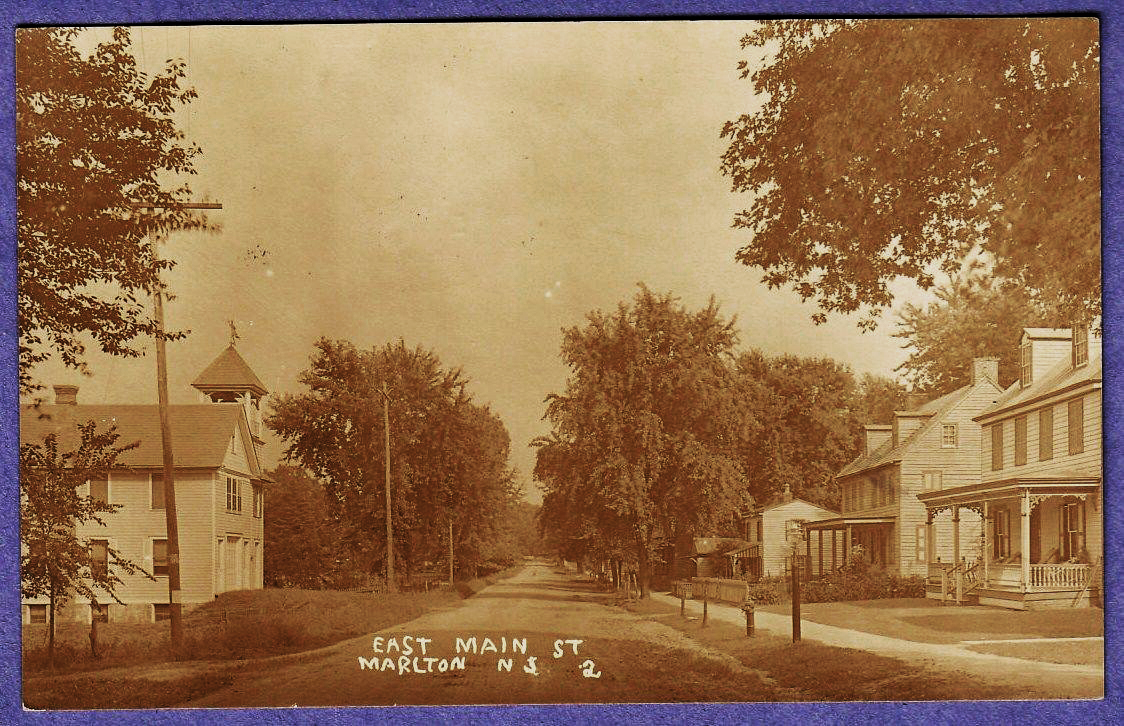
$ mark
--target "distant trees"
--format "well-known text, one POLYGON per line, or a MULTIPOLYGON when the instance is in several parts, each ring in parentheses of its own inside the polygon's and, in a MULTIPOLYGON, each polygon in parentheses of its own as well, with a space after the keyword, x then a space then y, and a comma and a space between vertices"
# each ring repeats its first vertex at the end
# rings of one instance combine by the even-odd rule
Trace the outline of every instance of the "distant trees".
POLYGON ((745 502, 746 484, 735 451, 749 422, 731 383, 731 358, 736 339, 732 322, 722 318, 714 302, 698 312, 688 311, 671 295, 657 295, 643 286, 630 304, 623 304, 613 313, 590 312, 585 325, 563 330, 562 357, 571 370, 564 394, 549 395, 546 416, 553 428, 552 435, 535 441, 538 450, 535 476, 544 485, 544 515, 561 527, 588 526, 614 544, 626 543, 635 559, 642 594, 648 596, 652 558, 666 539, 679 530, 706 527, 716 520, 729 519, 745 502))
POLYGON ((19 28, 16 33, 15 69, 17 162, 19 381, 21 394, 38 390, 30 369, 56 352, 65 364, 84 371, 85 338, 91 337, 103 351, 116 355, 139 355, 131 339, 156 333, 142 298, 154 289, 159 271, 173 263, 155 260, 154 240, 174 230, 206 228, 206 220, 196 212, 173 206, 189 198, 188 186, 169 187, 169 175, 192 174, 199 147, 186 143, 172 116, 177 108, 195 98, 195 91, 179 87, 186 73, 183 61, 169 61, 165 71, 150 78, 138 68, 130 49, 129 29, 114 28, 112 40, 98 45, 91 56, 84 57, 73 44, 78 28, 19 28), (130 205, 137 200, 169 205, 161 209, 137 210, 130 205))
POLYGON ((833 479, 835 473, 856 456, 861 446, 862 425, 869 423, 890 421, 894 409, 903 407, 905 388, 893 381, 868 374, 857 380, 846 366, 827 358, 805 358, 789 355, 770 357, 754 350, 738 355, 736 362, 736 372, 743 403, 753 412, 759 427, 755 440, 747 441, 740 449, 740 461, 745 470, 750 492, 759 503, 777 499, 787 484, 793 495, 832 508, 838 508, 839 493, 833 479))
POLYGON ((383 401, 381 387, 385 382, 389 398, 392 497, 396 558, 408 572, 429 561, 446 561, 448 526, 453 525, 454 545, 459 567, 478 568, 496 553, 492 548, 519 493, 508 463, 509 437, 501 421, 487 407, 476 404, 466 390, 467 381, 459 370, 444 368, 434 353, 400 342, 362 351, 347 341, 318 340, 308 368, 299 379, 309 392, 276 396, 266 421, 286 442, 286 460, 300 465, 323 485, 329 513, 345 534, 342 546, 372 574, 386 558, 385 530, 383 401))
POLYGON ((647 593, 652 562, 666 546, 674 549, 681 535, 718 534, 731 530, 736 514, 754 500, 762 504, 778 497, 787 484, 794 495, 837 508, 840 496, 832 476, 860 450, 862 424, 885 420, 904 403, 904 387, 888 379, 867 375, 857 380, 847 368, 829 359, 767 356, 755 350, 738 354, 732 321, 722 319, 713 301, 701 311, 688 311, 671 295, 656 295, 643 286, 631 303, 622 304, 614 313, 591 312, 584 326, 564 329, 562 355, 571 370, 564 394, 549 395, 546 416, 553 426, 551 434, 536 440, 535 478, 545 490, 539 520, 544 539, 565 557, 576 560, 611 560, 636 566, 642 593, 647 593))
POLYGON ((109 470, 118 467, 118 457, 138 444, 117 445, 118 435, 114 427, 99 431, 95 421, 77 424, 77 437, 66 431, 62 439, 55 433, 47 434, 41 442, 29 442, 20 445, 20 589, 22 598, 48 597, 48 662, 53 668, 56 614, 59 608, 74 596, 84 597, 96 605, 100 592, 120 602, 115 593, 121 575, 143 574, 151 579, 151 575, 119 553, 107 539, 98 543, 99 551, 93 552, 92 538, 79 538, 76 527, 92 523, 104 525, 103 515, 116 511, 122 505, 106 503, 92 493, 81 494, 80 490, 87 482, 105 479, 109 470), (75 449, 63 449, 71 439, 77 439, 75 449))
POLYGON ((323 486, 299 467, 283 465, 269 473, 273 481, 265 490, 266 504, 264 511, 264 554, 263 569, 265 584, 269 586, 314 589, 350 586, 356 568, 348 560, 348 551, 342 546, 345 536, 344 527, 333 517, 323 486))
POLYGON ((954 275, 968 257, 981 252, 997 276, 1029 291, 1031 299, 1068 317, 1096 317, 1101 309, 1100 260, 1100 130, 1098 21, 1091 18, 767 20, 742 40, 742 47, 763 49, 767 62, 755 71, 744 60, 739 66, 763 100, 758 110, 726 123, 721 134, 730 141, 720 166, 735 191, 752 194, 752 206, 735 216, 734 225, 750 234, 736 259, 762 270, 770 287, 791 286, 803 300, 815 299, 818 322, 832 312, 861 312, 860 325, 873 328, 877 315, 893 301, 888 284, 900 276, 929 288, 938 270, 954 275))
POLYGON ((1057 325, 1068 325, 1072 322, 1036 303, 1029 292, 1015 284, 993 281, 978 275, 960 277, 936 289, 936 299, 923 307, 908 303, 899 314, 897 337, 905 339, 909 357, 899 368, 915 389, 938 395, 952 391, 969 383, 972 359, 978 357, 995 357, 999 359, 999 385, 1004 388, 1019 378, 1018 344, 1024 327, 1051 327, 1057 325))

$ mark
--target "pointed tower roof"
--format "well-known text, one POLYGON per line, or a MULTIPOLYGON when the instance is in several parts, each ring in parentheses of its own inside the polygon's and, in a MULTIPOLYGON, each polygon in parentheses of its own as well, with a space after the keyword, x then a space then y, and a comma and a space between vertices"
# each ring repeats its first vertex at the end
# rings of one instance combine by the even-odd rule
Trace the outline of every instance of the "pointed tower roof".
POLYGON ((207 394, 222 391, 231 391, 238 392, 249 391, 257 397, 266 395, 268 390, 231 343, 192 383, 193 387, 207 394))

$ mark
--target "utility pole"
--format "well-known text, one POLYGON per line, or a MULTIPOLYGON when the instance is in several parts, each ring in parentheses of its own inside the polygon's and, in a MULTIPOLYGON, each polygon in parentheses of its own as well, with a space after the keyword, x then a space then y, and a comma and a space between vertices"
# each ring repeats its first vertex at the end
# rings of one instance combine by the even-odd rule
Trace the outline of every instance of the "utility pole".
MULTIPOLYGON (((168 396, 165 324, 163 306, 163 284, 158 277, 153 295, 154 309, 157 328, 156 345, 158 404, 162 445, 163 483, 167 542, 166 549, 169 589, 169 614, 171 643, 173 655, 178 654, 183 638, 178 523, 174 482, 174 466, 168 396)), ((155 209, 171 207, 182 209, 222 209, 222 205, 215 203, 191 203, 169 204, 139 202, 132 205, 136 209, 155 209)))
POLYGON ((393 533, 392 523, 391 500, 389 407, 389 397, 385 380, 381 385, 381 393, 384 399, 384 418, 385 452, 384 458, 385 468, 386 531, 386 572, 387 588, 389 592, 397 592, 394 570, 393 533))
POLYGON ((453 534, 453 522, 450 514, 448 529, 449 562, 449 580, 451 586, 454 579, 454 557, 453 534))

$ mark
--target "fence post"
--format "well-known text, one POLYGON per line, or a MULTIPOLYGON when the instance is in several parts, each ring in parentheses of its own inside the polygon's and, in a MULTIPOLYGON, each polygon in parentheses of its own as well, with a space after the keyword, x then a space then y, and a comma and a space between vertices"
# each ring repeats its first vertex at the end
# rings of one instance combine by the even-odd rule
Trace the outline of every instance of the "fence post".
POLYGON ((801 637, 800 608, 800 569, 795 555, 793 556, 792 571, 792 634, 793 642, 800 641, 801 637))

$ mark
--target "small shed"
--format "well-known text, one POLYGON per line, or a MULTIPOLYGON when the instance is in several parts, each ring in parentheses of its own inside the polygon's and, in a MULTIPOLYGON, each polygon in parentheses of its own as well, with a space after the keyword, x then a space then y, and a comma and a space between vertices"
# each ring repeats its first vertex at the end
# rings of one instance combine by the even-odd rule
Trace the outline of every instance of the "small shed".
POLYGON ((743 572, 753 577, 779 576, 785 574, 785 561, 795 545, 799 554, 804 552, 804 535, 800 527, 806 522, 830 519, 840 517, 839 513, 801 499, 792 497, 786 489, 785 497, 778 503, 750 511, 743 518, 746 547, 728 553, 734 561, 732 565, 735 572, 743 572))

